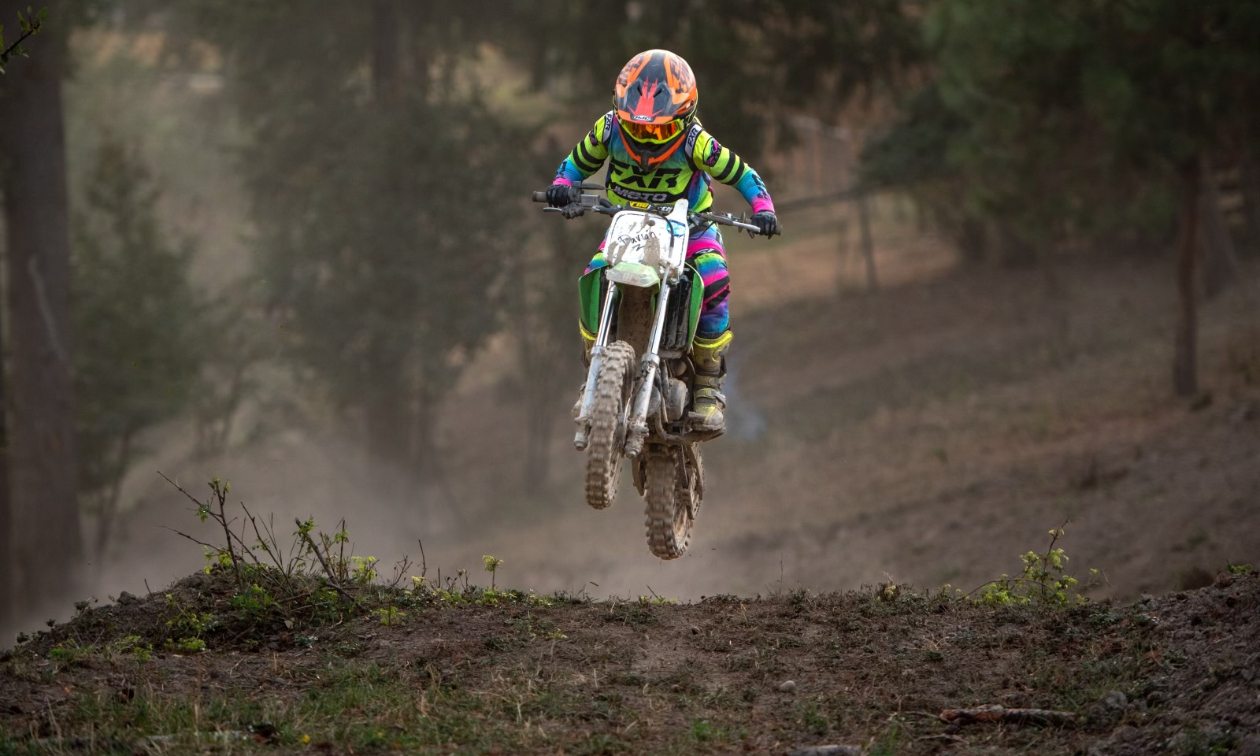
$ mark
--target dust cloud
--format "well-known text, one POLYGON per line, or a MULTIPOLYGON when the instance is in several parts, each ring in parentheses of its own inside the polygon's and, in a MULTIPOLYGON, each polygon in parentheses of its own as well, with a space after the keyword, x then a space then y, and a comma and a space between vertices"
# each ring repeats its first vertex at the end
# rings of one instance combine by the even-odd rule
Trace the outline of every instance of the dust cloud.
MULTIPOLYGON (((891 276, 905 275, 899 287, 876 297, 831 293, 846 285, 843 265, 819 266, 833 277, 819 294, 815 267, 794 298, 761 296, 756 278, 736 290, 753 302, 739 316, 730 434, 705 446, 709 486, 688 555, 671 563, 652 558, 644 541, 642 501, 626 479, 611 510, 593 511, 582 502, 582 456, 572 450, 566 393, 557 395, 549 481, 541 493, 524 495, 523 414, 513 400, 510 344, 503 340, 489 347, 439 417, 442 481, 420 485, 371 461, 357 445, 290 429, 213 459, 188 463, 176 447, 155 465, 200 498, 210 478, 231 480, 232 496, 288 535, 295 517, 312 517, 327 530, 344 517, 358 554, 379 557, 383 572, 405 555, 418 575, 421 541, 430 578, 467 570, 473 582, 488 583, 480 558, 487 553, 505 560, 496 579, 521 590, 581 592, 594 597, 653 595, 687 601, 709 595, 842 590, 888 581, 966 589, 1019 568, 1018 554, 1046 546, 1047 530, 1071 519, 1064 545, 1079 576, 1100 569, 1098 595, 1130 596, 1179 586, 1197 573, 1252 558, 1260 539, 1257 395, 1219 362, 1218 381, 1229 388, 1214 406, 1192 413, 1162 397, 1160 384, 1136 368, 1161 359, 1157 328, 1118 318, 1112 308, 1161 306, 1159 269, 1128 263, 1103 272, 1065 267, 1057 273, 1071 284, 1067 299, 1035 272, 996 272, 977 277, 954 274, 949 250, 909 236, 905 248, 881 248, 891 276), (1110 302, 1106 292, 1123 279, 1134 292, 1130 304, 1110 302), (1074 353, 1068 363, 1045 351, 1047 342, 1074 353), (784 313, 806 313, 793 329, 783 327, 784 313), (956 304, 988 298, 961 315, 956 304), (801 347, 836 342, 835 350, 801 347), (932 250, 944 259, 925 267, 932 250), (898 273, 899 258, 915 267, 898 273)), ((128 516, 126 531, 106 561, 92 569, 97 598, 162 586, 204 565, 199 549, 170 530, 212 542, 220 535, 195 520, 189 502, 154 473, 135 473, 129 481, 140 506, 128 516)), ((1240 296, 1219 304, 1206 339, 1211 354, 1236 349, 1251 306, 1240 296)), ((791 273, 806 245, 765 252, 736 241, 732 266, 737 282, 743 261, 791 273)), ((567 365, 577 384, 581 366, 567 365)))
MULTIPOLYGON (((882 39, 906 45, 862 91, 898 93, 822 108, 750 105, 746 90, 814 104, 818 93, 778 91, 810 77, 740 68, 741 86, 704 89, 703 123, 754 162, 773 193, 785 234, 770 240, 725 234, 731 280, 730 433, 703 446, 708 485, 688 554, 670 563, 651 557, 644 536, 643 505, 626 474, 613 508, 594 512, 582 501, 583 456, 573 451, 569 406, 582 375, 573 284, 598 245, 603 218, 563 220, 528 201, 607 107, 608 88, 627 56, 599 17, 530 5, 528 18, 465 18, 466 8, 376 1, 367 15, 346 4, 271 3, 257 8, 204 3, 117 3, 111 13, 75 20, 64 100, 72 207, 119 195, 77 232, 80 249, 102 229, 137 226, 153 260, 185 263, 191 303, 146 319, 150 325, 195 312, 196 386, 178 412, 143 426, 119 486, 117 530, 70 593, 24 611, 2 637, 71 615, 74 600, 156 591, 205 565, 198 541, 223 541, 159 471, 202 500, 212 478, 231 482, 229 505, 239 528, 242 502, 287 543, 297 517, 331 533, 344 518, 357 555, 378 557, 384 575, 404 556, 433 580, 459 573, 484 586, 483 554, 503 559, 496 582, 524 590, 696 600, 706 595, 845 590, 883 582, 967 590, 1020 568, 1020 554, 1046 548, 1049 530, 1069 522, 1062 546, 1091 595, 1128 597, 1190 585, 1234 562, 1260 562, 1260 255, 1242 242, 1223 253, 1229 273, 1199 305, 1199 392, 1178 399, 1169 384, 1178 301, 1172 278, 1177 202, 1157 169, 1100 179, 1094 168, 1115 163, 1101 136, 1074 141, 1076 174, 1039 155, 1023 156, 1045 174, 1009 176, 962 143, 955 122, 986 112, 900 113, 901 101, 943 110, 914 13, 867 18, 860 3, 827 5, 832 24, 859 39, 877 23, 899 32, 851 49, 886 52, 882 39), (975 200, 974 187, 995 188, 997 170, 1019 219, 975 200), (1071 207, 1100 217, 1045 218, 1051 179, 1071 207), (132 186, 92 172, 102 154, 124 161, 132 186), (918 124, 948 131, 930 135, 938 165, 920 167, 918 124), (568 39, 608 39, 579 62, 568 39), (902 169, 872 191, 863 172, 902 169)), ((774 55, 737 56, 691 39, 678 3, 631 3, 621 23, 654 40, 662 19, 679 21, 672 39, 707 76, 774 55)), ((1246 161, 1217 170, 1227 238, 1248 236, 1246 161)), ((79 341, 104 348, 98 383, 109 384, 134 366, 136 347, 99 330, 79 341)), ((844 81, 850 47, 827 41, 822 55, 801 57, 830 67, 813 81, 844 81)), ((741 212, 749 205, 732 187, 715 185, 715 210, 741 212)), ((145 302, 137 275, 120 275, 116 302, 145 302)), ((764 29, 799 30, 794 4, 770 4, 784 17, 764 29)), ((180 395, 185 388, 156 382, 149 399, 180 395)))

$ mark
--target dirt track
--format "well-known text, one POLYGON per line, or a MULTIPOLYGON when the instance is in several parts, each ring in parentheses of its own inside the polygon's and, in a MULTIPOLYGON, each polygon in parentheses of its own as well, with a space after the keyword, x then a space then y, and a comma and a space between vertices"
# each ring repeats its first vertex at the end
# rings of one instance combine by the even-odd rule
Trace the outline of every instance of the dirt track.
POLYGON ((549 607, 524 598, 500 599, 495 607, 435 600, 411 608, 395 627, 366 616, 338 626, 268 630, 232 622, 224 581, 195 576, 148 600, 92 609, 4 659, 0 678, 0 752, 275 752, 560 753, 784 753, 806 745, 857 745, 867 754, 985 753, 1256 754, 1260 731, 1260 576, 1222 576, 1211 587, 1123 605, 1096 604, 1073 608, 986 608, 953 598, 887 590, 813 596, 803 591, 755 600, 721 596, 686 605, 559 600, 549 607), (123 647, 171 634, 171 616, 220 611, 224 623, 205 636, 209 651, 189 654, 158 651, 142 661, 123 647), (1070 724, 976 724, 951 727, 937 717, 945 709, 986 705, 1063 711, 1073 716, 1070 724))

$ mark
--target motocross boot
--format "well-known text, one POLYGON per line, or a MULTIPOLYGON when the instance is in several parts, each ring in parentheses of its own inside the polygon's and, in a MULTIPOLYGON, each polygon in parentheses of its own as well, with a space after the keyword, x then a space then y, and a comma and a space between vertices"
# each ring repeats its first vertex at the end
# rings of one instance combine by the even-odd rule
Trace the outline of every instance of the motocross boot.
MULTIPOLYGON (((583 343, 583 365, 588 371, 591 363, 591 353, 596 340, 596 335, 588 332, 583 324, 579 323, 579 327, 583 343)), ((586 383, 586 374, 584 371, 581 385, 580 385, 576 401, 571 411, 572 417, 576 420, 580 414, 586 383)))
POLYGON ((698 336, 693 341, 692 358, 695 369, 693 409, 690 414, 693 429, 706 432, 720 432, 724 430, 725 397, 721 391, 725 375, 725 356, 734 335, 728 330, 712 340, 698 336))

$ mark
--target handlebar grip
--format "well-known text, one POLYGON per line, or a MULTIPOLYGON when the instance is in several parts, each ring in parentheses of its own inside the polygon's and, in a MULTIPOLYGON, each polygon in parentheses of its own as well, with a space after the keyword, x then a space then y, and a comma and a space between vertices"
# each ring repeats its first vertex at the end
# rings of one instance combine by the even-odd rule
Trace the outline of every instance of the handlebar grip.
POLYGON ((533 191, 532 194, 532 202, 547 202, 546 192, 542 191, 533 191))

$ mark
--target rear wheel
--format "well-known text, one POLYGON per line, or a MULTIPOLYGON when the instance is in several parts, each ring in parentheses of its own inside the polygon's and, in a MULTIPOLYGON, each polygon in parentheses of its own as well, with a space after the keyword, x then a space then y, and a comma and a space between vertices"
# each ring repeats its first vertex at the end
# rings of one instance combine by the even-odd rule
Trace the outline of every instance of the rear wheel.
POLYGON ((621 449, 625 438, 634 351, 626 342, 618 341, 607 346, 603 352, 589 415, 590 429, 588 437, 586 476, 585 485, 587 504, 596 509, 604 509, 611 505, 615 499, 621 467, 621 449))
POLYGON ((696 521, 700 509, 704 485, 703 463, 698 444, 691 444, 683 451, 684 467, 684 474, 676 480, 676 494, 680 497, 690 513, 692 522, 696 521))
POLYGON ((688 548, 693 524, 699 509, 701 486, 699 469, 691 464, 682 447, 668 447, 650 450, 646 462, 646 533, 650 551, 659 558, 668 560, 682 556, 688 548))

